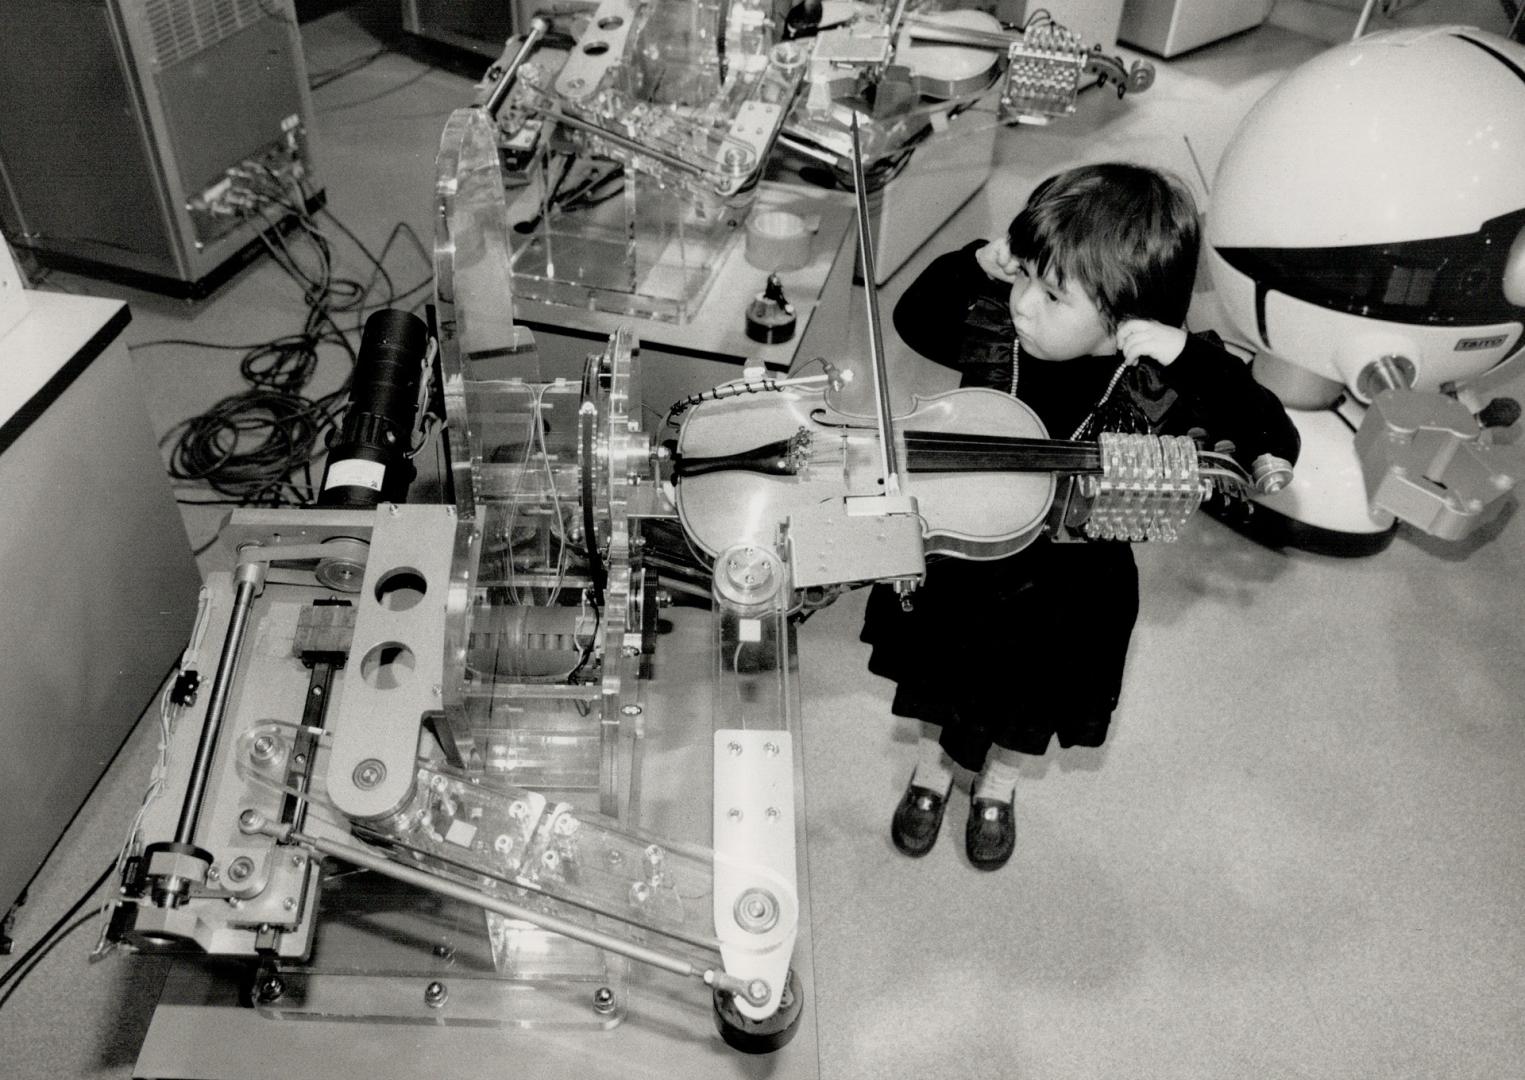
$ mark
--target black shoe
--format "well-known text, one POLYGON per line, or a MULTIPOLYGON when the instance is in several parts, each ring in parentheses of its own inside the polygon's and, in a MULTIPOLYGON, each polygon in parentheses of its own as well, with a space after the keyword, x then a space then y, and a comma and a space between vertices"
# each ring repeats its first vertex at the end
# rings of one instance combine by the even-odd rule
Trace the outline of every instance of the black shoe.
POLYGON ((972 864, 981 870, 996 870, 1006 864, 1014 850, 1016 840, 1013 802, 976 796, 971 799, 970 812, 966 827, 966 852, 972 864))
POLYGON ((893 815, 891 835, 894 845, 907 856, 920 857, 928 853, 935 844, 946 806, 947 793, 940 794, 933 790, 910 783, 893 815))

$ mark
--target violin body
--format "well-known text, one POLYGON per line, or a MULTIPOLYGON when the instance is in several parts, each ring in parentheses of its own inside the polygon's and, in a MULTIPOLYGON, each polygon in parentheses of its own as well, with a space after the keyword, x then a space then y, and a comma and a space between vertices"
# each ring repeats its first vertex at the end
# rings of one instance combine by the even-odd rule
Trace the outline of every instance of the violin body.
MULTIPOLYGON (((831 403, 828 391, 791 391, 731 397, 701 404, 688 413, 679 431, 674 455, 679 463, 676 504, 687 537, 710 556, 740 543, 774 544, 780 528, 798 509, 851 496, 884 495, 879 438, 873 418, 841 411, 831 403), (809 445, 793 464, 784 462, 784 444, 809 445), (758 457, 754 451, 772 446, 780 451, 758 457), (724 462, 744 460, 747 464, 729 469, 724 462)), ((1042 530, 1055 495, 1056 481, 1052 471, 942 471, 924 466, 901 474, 902 493, 913 497, 922 522, 926 553, 990 560, 1012 554, 1031 543, 1042 530)), ((936 433, 1046 440, 1044 424, 1028 406, 1010 396, 991 389, 964 389, 913 400, 912 409, 893 418, 898 453, 905 462, 907 433, 936 433)))
POLYGON ((896 62, 909 68, 915 88, 922 96, 939 100, 953 100, 981 93, 995 83, 1004 57, 1004 48, 998 53, 987 46, 955 44, 966 33, 977 41, 980 35, 999 35, 1003 28, 994 14, 974 9, 955 9, 918 15, 918 25, 896 49, 896 62), (928 26, 947 31, 947 37, 935 43, 919 36, 928 26))

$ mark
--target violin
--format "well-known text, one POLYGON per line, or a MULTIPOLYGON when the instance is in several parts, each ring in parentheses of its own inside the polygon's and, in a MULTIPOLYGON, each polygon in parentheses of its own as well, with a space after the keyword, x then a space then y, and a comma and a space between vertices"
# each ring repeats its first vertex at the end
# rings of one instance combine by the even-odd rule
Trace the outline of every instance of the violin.
MULTIPOLYGON (((711 557, 737 543, 772 544, 779 528, 797 509, 836 498, 883 495, 879 433, 872 418, 841 411, 829 399, 832 393, 791 388, 780 393, 739 396, 708 402, 691 410, 682 424, 672 455, 679 518, 689 539, 711 557)), ((915 401, 910 411, 896 417, 895 452, 904 463, 923 523, 924 552, 986 559, 1014 553, 1037 536, 1051 507, 1056 483, 1047 466, 1084 463, 1060 444, 1049 450, 1041 420, 1021 401, 994 390, 957 390, 915 401)))
MULTIPOLYGON (((914 399, 909 410, 894 417, 893 452, 907 476, 905 490, 915 497, 926 554, 985 560, 1009 556, 1029 545, 1053 522, 1100 539, 1169 539, 1212 487, 1200 471, 1194 442, 1181 436, 1104 435, 1097 441, 1051 440, 1038 416, 1022 401, 996 390, 975 387, 914 399), (1060 476, 1082 479, 1056 508, 1060 476)), ((778 393, 746 393, 705 402, 688 414, 670 451, 680 520, 689 540, 711 557, 734 544, 771 544, 787 519, 825 501, 884 495, 879 431, 872 418, 841 410, 832 402, 832 391, 792 388, 778 393)))
POLYGON ((1076 65, 1077 75, 1115 86, 1119 97, 1130 91, 1141 92, 1152 86, 1155 74, 1152 64, 1137 60, 1127 67, 1120 58, 1106 56, 1099 47, 1085 48, 1078 37, 1049 20, 1032 23, 1019 32, 1006 31, 993 16, 985 16, 990 21, 970 19, 966 16, 986 14, 979 12, 951 11, 910 15, 905 18, 905 32, 914 40, 946 43, 966 48, 1000 52, 1014 63, 1037 63, 1046 66, 1061 62, 1076 65))

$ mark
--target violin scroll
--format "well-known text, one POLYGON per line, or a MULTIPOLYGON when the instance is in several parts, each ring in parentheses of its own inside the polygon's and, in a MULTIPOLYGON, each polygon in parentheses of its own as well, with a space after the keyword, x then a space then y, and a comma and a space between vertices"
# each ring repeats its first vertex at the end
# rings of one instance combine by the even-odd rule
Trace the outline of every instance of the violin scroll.
POLYGON ((1155 70, 1152 64, 1144 60, 1134 60, 1132 64, 1125 67, 1121 57, 1107 57, 1097 46, 1092 48, 1086 59, 1085 75, 1097 78, 1099 85, 1113 84, 1116 88, 1118 97, 1122 98, 1128 92, 1139 93, 1148 89, 1154 84, 1155 70))

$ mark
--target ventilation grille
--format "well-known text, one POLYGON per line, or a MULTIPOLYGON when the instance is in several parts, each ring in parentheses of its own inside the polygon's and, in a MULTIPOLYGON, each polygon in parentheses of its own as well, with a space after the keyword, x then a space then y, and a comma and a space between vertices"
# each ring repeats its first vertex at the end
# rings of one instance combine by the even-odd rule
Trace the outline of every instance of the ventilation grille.
POLYGON ((147 27, 152 38, 155 58, 163 68, 196 54, 236 32, 269 16, 281 16, 286 5, 283 0, 147 0, 144 10, 147 27))

